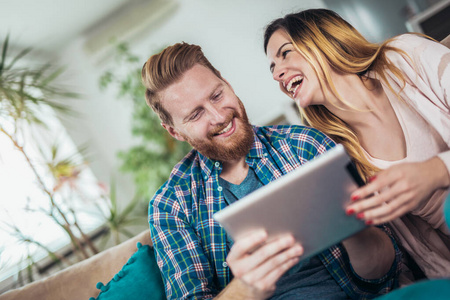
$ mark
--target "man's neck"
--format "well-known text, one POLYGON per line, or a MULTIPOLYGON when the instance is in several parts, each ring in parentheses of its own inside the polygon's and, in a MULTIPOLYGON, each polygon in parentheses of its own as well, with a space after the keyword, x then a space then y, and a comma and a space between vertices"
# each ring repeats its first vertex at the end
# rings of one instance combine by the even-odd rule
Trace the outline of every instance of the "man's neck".
POLYGON ((223 168, 220 177, 229 182, 237 185, 241 183, 246 177, 248 172, 249 167, 247 163, 245 161, 245 157, 242 158, 238 160, 223 162, 223 168))

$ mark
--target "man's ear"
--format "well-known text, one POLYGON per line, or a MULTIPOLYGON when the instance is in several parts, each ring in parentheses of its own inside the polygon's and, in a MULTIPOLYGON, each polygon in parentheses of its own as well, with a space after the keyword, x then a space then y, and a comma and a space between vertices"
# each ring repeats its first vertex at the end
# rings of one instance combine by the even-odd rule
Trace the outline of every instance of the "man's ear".
POLYGON ((169 125, 162 123, 161 122, 162 127, 167 130, 170 135, 176 139, 180 141, 185 141, 185 138, 181 135, 178 132, 175 128, 169 125))

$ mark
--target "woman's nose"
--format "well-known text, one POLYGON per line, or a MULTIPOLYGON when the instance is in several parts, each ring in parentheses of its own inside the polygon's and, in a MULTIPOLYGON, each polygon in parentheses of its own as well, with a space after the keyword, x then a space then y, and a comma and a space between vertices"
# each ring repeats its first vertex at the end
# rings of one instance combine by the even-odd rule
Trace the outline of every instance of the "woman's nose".
POLYGON ((275 67, 273 71, 273 79, 277 81, 282 81, 284 76, 286 72, 284 68, 279 67, 275 67))

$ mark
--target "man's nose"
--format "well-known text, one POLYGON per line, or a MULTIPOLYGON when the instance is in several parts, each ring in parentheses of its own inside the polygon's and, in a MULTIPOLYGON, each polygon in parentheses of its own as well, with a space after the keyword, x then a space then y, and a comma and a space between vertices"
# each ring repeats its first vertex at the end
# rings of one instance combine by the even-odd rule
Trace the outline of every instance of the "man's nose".
POLYGON ((210 116, 211 124, 215 125, 224 123, 226 121, 227 117, 227 116, 226 112, 222 109, 221 110, 221 106, 215 105, 211 105, 209 111, 210 116))

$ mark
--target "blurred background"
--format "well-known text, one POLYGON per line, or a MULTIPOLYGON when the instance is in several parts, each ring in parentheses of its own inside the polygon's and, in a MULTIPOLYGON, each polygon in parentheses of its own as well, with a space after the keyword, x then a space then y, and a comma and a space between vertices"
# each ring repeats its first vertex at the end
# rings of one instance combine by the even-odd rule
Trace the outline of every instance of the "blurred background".
POLYGON ((408 31, 424 32, 439 40, 450 33, 450 0, 340 0, 245 0, 77 0, 0 0, 0 36, 2 44, 0 70, 0 292, 47 275, 72 263, 86 258, 147 228, 147 202, 167 176, 171 168, 189 149, 187 145, 176 143, 166 135, 145 102, 139 76, 140 69, 147 59, 167 46, 181 41, 200 45, 211 62, 229 82, 245 105, 251 122, 258 125, 300 122, 290 99, 280 92, 270 73, 262 45, 264 28, 273 19, 308 8, 327 8, 335 10, 374 43, 408 31))

